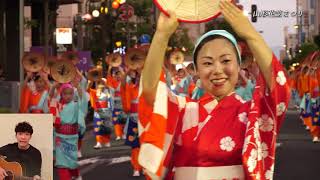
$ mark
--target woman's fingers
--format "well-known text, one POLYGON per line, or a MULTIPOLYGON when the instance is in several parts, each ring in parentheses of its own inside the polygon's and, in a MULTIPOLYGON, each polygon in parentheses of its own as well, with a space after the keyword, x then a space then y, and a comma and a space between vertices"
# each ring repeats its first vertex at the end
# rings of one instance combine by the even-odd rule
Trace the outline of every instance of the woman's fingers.
POLYGON ((231 11, 230 13, 230 9, 227 8, 225 4, 224 2, 223 4, 223 0, 222 2, 221 0, 219 5, 221 9, 221 11, 223 15, 226 19, 228 21, 232 19, 233 17, 231 11))
POLYGON ((233 17, 229 14, 231 13, 226 12, 228 11, 224 9, 225 8, 221 6, 221 10, 223 10, 221 12, 224 17, 228 23, 229 22, 230 22, 232 18, 233 17))
POLYGON ((167 13, 168 13, 170 18, 174 20, 176 20, 177 19, 176 14, 173 10, 169 9, 168 8, 167 13))
POLYGON ((222 10, 223 15, 228 17, 230 18, 234 18, 238 17, 242 15, 242 11, 238 8, 232 3, 228 1, 222 0, 224 1, 220 1, 220 7, 222 10))
POLYGON ((242 14, 242 11, 236 6, 231 2, 229 1, 224 1, 223 4, 225 4, 226 8, 230 10, 234 15, 238 14, 242 14))

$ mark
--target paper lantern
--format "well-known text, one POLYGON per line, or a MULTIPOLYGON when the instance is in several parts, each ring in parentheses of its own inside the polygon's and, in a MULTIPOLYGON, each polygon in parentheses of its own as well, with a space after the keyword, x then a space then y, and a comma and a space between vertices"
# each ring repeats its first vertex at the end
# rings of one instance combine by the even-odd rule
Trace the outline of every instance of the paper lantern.
POLYGON ((112 6, 112 8, 116 9, 119 8, 120 5, 118 1, 113 1, 112 6))

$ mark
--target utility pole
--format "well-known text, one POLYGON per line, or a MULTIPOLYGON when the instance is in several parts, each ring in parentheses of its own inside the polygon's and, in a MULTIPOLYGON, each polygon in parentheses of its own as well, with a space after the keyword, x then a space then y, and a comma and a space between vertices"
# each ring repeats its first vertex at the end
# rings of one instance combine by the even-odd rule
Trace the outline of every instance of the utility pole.
POLYGON ((78 4, 78 9, 77 24, 78 24, 77 29, 78 27, 77 34, 77 42, 78 50, 83 50, 83 32, 84 34, 83 27, 83 23, 81 17, 83 14, 83 0, 81 0, 78 4))
MULTIPOLYGON (((299 22, 299 16, 296 16, 297 30, 297 39, 298 45, 300 48, 300 32, 301 24, 299 22)), ((299 0, 296 0, 296 12, 299 12, 299 0)))
POLYGON ((45 59, 47 58, 48 54, 49 38, 49 25, 48 21, 49 11, 48 13, 49 9, 49 0, 44 0, 43 9, 44 7, 44 51, 45 59))

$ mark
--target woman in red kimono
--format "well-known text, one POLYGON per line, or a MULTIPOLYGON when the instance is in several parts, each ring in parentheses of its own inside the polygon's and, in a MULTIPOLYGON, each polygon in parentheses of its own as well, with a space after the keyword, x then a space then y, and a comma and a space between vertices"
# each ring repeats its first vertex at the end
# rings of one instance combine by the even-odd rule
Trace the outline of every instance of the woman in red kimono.
POLYGON ((122 77, 124 73, 121 67, 117 68, 116 69, 115 67, 113 72, 111 72, 111 66, 109 66, 109 68, 107 78, 107 86, 108 86, 114 89, 114 105, 112 121, 114 126, 115 136, 116 134, 116 140, 124 139, 126 138, 123 131, 124 130, 125 118, 125 114, 123 111, 121 96, 121 81, 123 77, 122 77))
POLYGON ((131 164, 133 168, 133 176, 140 176, 140 172, 142 169, 138 162, 138 156, 140 148, 138 133, 138 101, 139 79, 139 72, 135 70, 130 70, 130 68, 127 72, 129 76, 125 75, 121 83, 121 91, 122 97, 121 95, 122 100, 123 108, 126 113, 128 116, 127 125, 128 123, 126 134, 126 139, 125 144, 129 146, 131 146, 131 164))
POLYGON ((162 13, 158 20, 158 25, 142 73, 142 90, 139 101, 139 131, 141 144, 139 158, 139 163, 145 168, 145 172, 152 178, 178 179, 213 179, 217 180, 228 179, 272 179, 274 168, 276 136, 284 118, 290 96, 289 88, 283 68, 261 36, 237 7, 230 2, 220 1, 220 6, 225 19, 240 37, 246 40, 258 64, 261 73, 257 81, 252 100, 246 101, 234 93, 235 87, 237 82, 241 59, 235 38, 228 32, 221 30, 210 31, 201 37, 196 44, 193 56, 195 66, 206 94, 199 101, 193 101, 187 98, 174 95, 166 86, 163 80, 161 69, 167 44, 171 35, 175 32, 178 22, 174 13, 169 11, 170 18, 162 13))

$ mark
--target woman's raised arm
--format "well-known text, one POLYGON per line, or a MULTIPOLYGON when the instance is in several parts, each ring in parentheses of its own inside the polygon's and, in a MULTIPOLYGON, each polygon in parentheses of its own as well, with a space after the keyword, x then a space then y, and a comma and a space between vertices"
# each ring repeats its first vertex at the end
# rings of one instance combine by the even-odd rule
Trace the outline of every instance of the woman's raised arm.
POLYGON ((148 104, 153 105, 155 97, 157 85, 159 81, 162 68, 164 62, 166 49, 169 41, 170 36, 173 34, 178 26, 178 22, 175 13, 171 11, 168 11, 170 17, 169 17, 162 13, 160 14, 157 25, 157 29, 155 33, 150 47, 148 53, 142 72, 142 91, 145 99, 148 104))

